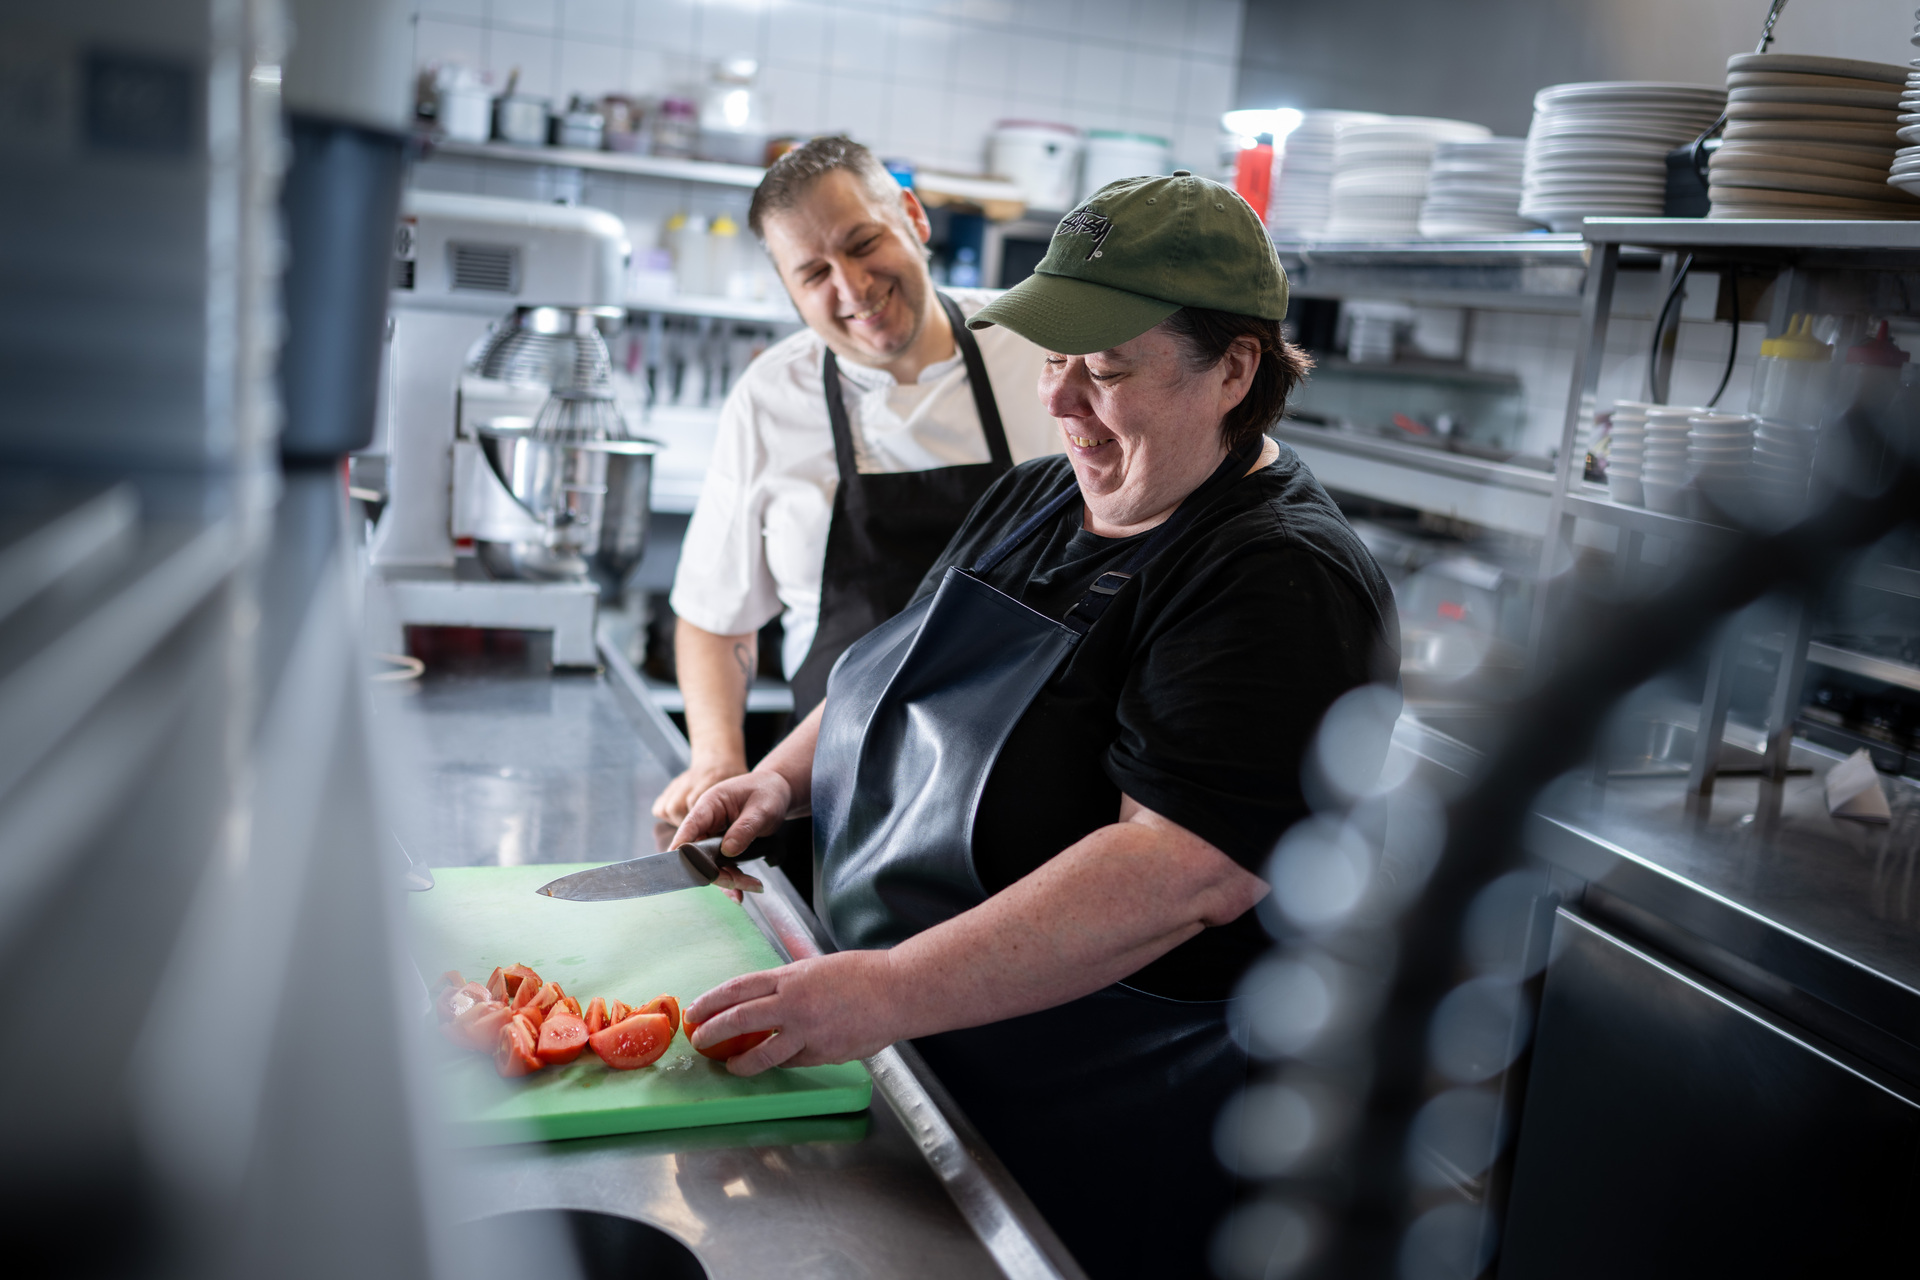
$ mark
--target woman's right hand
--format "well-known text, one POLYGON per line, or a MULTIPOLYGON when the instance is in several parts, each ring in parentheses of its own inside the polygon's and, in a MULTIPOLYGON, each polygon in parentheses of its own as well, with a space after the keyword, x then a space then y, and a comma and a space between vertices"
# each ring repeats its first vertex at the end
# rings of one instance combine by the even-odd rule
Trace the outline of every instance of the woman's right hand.
POLYGON ((718 781, 698 796, 677 829, 668 848, 723 834, 721 852, 729 856, 738 856, 756 839, 774 834, 785 821, 792 803, 792 790, 786 778, 774 770, 763 768, 718 781))
POLYGON ((720 782, 747 773, 747 765, 744 757, 705 759, 695 758, 686 770, 672 780, 656 799, 652 807, 652 814, 656 819, 678 825, 685 821, 692 807, 708 789, 720 782))

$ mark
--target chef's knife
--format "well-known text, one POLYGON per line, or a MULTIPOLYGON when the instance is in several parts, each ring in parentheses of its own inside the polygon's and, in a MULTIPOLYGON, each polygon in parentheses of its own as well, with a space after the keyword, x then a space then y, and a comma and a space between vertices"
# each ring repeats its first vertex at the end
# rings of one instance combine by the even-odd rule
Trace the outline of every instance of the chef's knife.
MULTIPOLYGON (((608 901, 647 896, 713 884, 723 870, 734 871, 743 859, 721 853, 721 837, 713 837, 668 851, 571 874, 540 887, 536 892, 550 897, 578 901, 608 901)), ((759 891, 757 880, 747 887, 751 891, 759 891)))

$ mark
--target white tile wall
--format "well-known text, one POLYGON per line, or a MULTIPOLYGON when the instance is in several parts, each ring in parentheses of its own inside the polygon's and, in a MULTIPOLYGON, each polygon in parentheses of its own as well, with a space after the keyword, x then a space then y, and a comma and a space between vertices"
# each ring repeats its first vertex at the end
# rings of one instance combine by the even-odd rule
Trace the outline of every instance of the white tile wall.
POLYGON ((771 124, 777 134, 843 129, 885 154, 907 156, 925 167, 978 172, 992 123, 1005 116, 1053 119, 1085 128, 1124 128, 1160 134, 1172 140, 1177 162, 1205 172, 1212 167, 1218 116, 1232 103, 1243 0, 417 0, 416 64, 452 58, 504 76, 518 67, 523 90, 563 99, 574 91, 654 93, 699 85, 713 59, 735 53, 760 59, 771 124))

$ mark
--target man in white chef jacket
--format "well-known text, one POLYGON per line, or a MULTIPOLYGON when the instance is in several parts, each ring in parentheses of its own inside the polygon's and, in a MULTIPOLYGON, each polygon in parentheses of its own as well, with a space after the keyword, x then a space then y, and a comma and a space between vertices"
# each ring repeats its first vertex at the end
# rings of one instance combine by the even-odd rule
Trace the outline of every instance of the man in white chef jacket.
MULTIPOLYGON (((815 138, 774 164, 756 192, 748 216, 807 327, 768 349, 746 370, 722 408, 710 469, 685 538, 670 600, 676 617, 675 653, 692 750, 691 764, 654 802, 655 816, 677 824, 705 788, 747 770, 743 735, 746 689, 755 672, 758 631, 776 615, 783 621, 783 672, 796 688, 796 719, 820 698, 831 662, 847 645, 901 607, 976 497, 1009 465, 1061 450, 1060 432, 1036 396, 1044 352, 1002 325, 973 333, 955 324, 927 269, 928 216, 867 149, 843 137, 815 138), (838 397, 829 395, 828 367, 837 367, 838 397), (969 365, 985 369, 985 388, 969 376, 969 365)), ((968 317, 992 295, 957 289, 948 297, 968 317)))

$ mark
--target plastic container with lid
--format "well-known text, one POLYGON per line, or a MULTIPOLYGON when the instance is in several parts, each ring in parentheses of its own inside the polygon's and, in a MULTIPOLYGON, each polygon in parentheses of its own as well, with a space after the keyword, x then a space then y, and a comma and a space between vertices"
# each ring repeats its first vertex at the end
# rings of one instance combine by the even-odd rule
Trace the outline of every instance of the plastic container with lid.
POLYGON ((750 296, 750 281, 738 279, 743 265, 738 222, 724 212, 713 219, 708 229, 707 261, 708 283, 703 292, 711 295, 740 299, 750 296))
POLYGON ((1090 130, 1087 135, 1085 155, 1078 199, 1083 201, 1108 183, 1130 177, 1164 175, 1171 171, 1171 145, 1165 138, 1146 134, 1109 130, 1090 130))
POLYGON ((1810 429, 1819 426, 1827 409, 1833 369, 1833 347, 1812 337, 1812 315, 1794 315, 1785 334, 1763 341, 1753 377, 1749 411, 1763 421, 1810 429))
POLYGON ((1900 387, 1902 368, 1910 359, 1908 353, 1890 340, 1888 322, 1882 321, 1873 337, 1858 342, 1849 347, 1840 368, 1838 391, 1832 401, 1834 409, 1841 413, 1863 412, 1877 415, 1883 413, 1900 387))
POLYGON ((1026 120, 1003 120, 997 123, 989 140, 988 171, 1019 186, 1030 208, 1063 212, 1073 207, 1082 145, 1079 131, 1068 125, 1026 120))
POLYGON ((664 229, 664 243, 673 256, 673 268, 678 293, 701 295, 708 291, 708 221, 700 214, 676 213, 669 218, 664 229))

